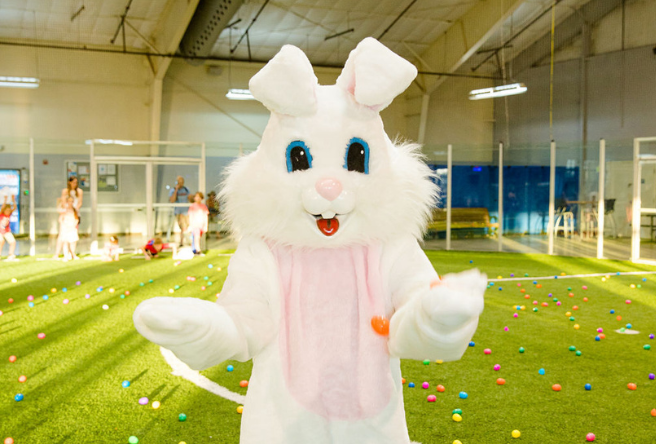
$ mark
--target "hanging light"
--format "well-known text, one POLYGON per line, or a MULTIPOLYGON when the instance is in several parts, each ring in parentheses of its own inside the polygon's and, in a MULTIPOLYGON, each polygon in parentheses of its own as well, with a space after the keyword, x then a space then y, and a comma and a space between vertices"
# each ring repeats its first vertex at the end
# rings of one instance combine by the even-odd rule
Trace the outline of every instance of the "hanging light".
POLYGON ((0 87, 25 88, 30 89, 39 88, 39 79, 28 77, 0 76, 0 87))
POLYGON ((525 93, 527 89, 526 85, 522 83, 515 83, 513 84, 503 85, 495 87, 474 90, 470 91, 469 96, 469 100, 479 100, 489 98, 501 97, 520 94, 525 93))
POLYGON ((251 90, 245 89, 237 89, 231 88, 226 95, 227 98, 231 100, 256 100, 250 91, 251 90))

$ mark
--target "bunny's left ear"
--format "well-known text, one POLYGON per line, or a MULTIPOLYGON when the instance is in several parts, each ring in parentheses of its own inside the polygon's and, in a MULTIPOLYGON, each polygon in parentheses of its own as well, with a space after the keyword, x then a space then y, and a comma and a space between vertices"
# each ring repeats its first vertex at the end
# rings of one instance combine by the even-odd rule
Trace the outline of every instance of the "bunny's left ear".
POLYGON ((336 84, 353 95, 356 101, 361 104, 379 111, 387 107, 395 97, 407 89, 417 75, 417 70, 415 66, 393 52, 374 38, 368 37, 359 43, 350 54, 341 74, 337 80, 336 84))

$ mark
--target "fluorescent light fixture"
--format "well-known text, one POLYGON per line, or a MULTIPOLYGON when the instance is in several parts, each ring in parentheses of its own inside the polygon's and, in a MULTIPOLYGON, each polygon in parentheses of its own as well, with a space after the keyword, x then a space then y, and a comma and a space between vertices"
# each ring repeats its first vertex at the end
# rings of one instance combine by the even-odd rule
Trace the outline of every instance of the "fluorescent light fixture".
POLYGON ((4 76, 0 76, 0 87, 5 87, 22 88, 33 89, 39 87, 39 79, 27 77, 18 77, 4 76))
POLYGON ((527 87, 522 83, 515 83, 513 84, 505 85, 489 88, 473 90, 469 93, 469 100, 477 100, 489 98, 501 97, 513 95, 521 94, 527 91, 527 87))
MULTIPOLYGON (((128 146, 132 146, 134 144, 130 141, 119 140, 105 139, 94 139, 93 142, 100 144, 112 144, 128 146)), ((86 139, 85 144, 90 145, 92 141, 91 140, 87 140, 86 139)))
POLYGON ((246 89, 235 89, 231 88, 226 95, 227 98, 231 100, 255 100, 254 96, 251 94, 250 90, 246 89))

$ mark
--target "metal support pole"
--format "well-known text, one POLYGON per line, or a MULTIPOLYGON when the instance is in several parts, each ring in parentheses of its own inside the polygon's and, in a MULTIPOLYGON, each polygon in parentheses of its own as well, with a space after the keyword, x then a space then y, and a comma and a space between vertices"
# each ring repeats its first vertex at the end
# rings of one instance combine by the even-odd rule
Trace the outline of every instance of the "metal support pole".
POLYGON ((34 150, 34 139, 30 137, 29 152, 29 203, 30 207, 29 222, 30 256, 35 256, 36 251, 35 244, 36 238, 35 215, 35 173, 34 150))
POLYGON ((152 239, 154 236, 154 224, 153 201, 153 163, 149 162, 145 165, 146 171, 146 213, 146 233, 147 239, 152 239))
POLYGON ((498 215, 499 219, 498 221, 499 225, 498 232, 498 250, 499 252, 503 251, 503 246, 502 242, 503 234, 503 219, 504 215, 503 200, 504 195, 503 188, 503 142, 499 142, 499 155, 498 162, 499 166, 498 179, 498 215))
POLYGON ((604 239, 605 206, 605 193, 604 195, 605 187, 605 140, 601 138, 599 146, 599 174, 598 178, 599 182, 598 187, 598 199, 597 222, 597 259, 603 259, 604 239))
POLYGON ((95 157, 95 145, 92 139, 90 146, 90 185, 91 207, 91 244, 90 251, 93 253, 98 251, 98 219, 97 215, 98 203, 98 176, 97 165, 95 157))
POLYGON ((548 254, 553 256, 554 252, 555 207, 555 188, 556 166, 556 143, 552 139, 550 146, 550 168, 549 191, 549 202, 548 225, 548 254))
POLYGON ((452 146, 450 143, 447 148, 447 203, 446 212, 447 210, 446 219, 446 250, 451 250, 451 218, 452 196, 452 146))
POLYGON ((640 256, 641 228, 641 167, 639 158, 640 156, 640 142, 638 139, 634 139, 633 168, 633 191, 632 214, 632 236, 631 261, 635 262, 639 260, 640 256))
POLYGON ((204 141, 201 146, 201 162, 199 165, 199 192, 200 190, 204 195, 206 191, 206 147, 204 141))
POLYGON ((423 144, 425 139, 425 135, 428 115, 428 111, 430 98, 430 94, 423 94, 422 96, 421 111, 417 142, 420 144, 423 144))

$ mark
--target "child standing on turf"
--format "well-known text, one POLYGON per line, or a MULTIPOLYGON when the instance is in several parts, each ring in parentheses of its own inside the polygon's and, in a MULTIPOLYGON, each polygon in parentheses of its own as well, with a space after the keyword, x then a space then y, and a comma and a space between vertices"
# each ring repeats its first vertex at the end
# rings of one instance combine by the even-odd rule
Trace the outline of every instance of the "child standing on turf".
POLYGON ((60 225, 59 242, 64 250, 64 260, 66 261, 74 259, 80 259, 75 254, 76 245, 79 239, 78 231, 79 219, 77 212, 74 206, 74 198, 70 196, 66 196, 61 199, 62 203, 60 207, 60 225))
POLYGON ((11 215, 16 208, 15 196, 12 195, 12 204, 7 204, 7 196, 4 197, 4 201, 2 206, 0 209, 0 256, 1 258, 2 249, 6 240, 9 245, 9 252, 7 260, 16 260, 15 252, 16 242, 11 232, 10 223, 10 219, 11 215))
POLYGON ((102 261, 119 261, 119 244, 117 236, 111 236, 108 242, 106 242, 103 250, 102 257, 102 261))
POLYGON ((143 248, 144 255, 146 260, 158 257, 159 253, 165 249, 172 249, 174 257, 176 254, 176 244, 163 243, 162 239, 158 237, 150 240, 143 248))
POLYGON ((202 202, 204 197, 203 192, 197 192, 194 196, 194 203, 190 206, 188 211, 189 219, 189 225, 192 235, 192 246, 194 254, 201 254, 201 246, 200 244, 203 234, 207 232, 208 228, 208 219, 209 211, 207 206, 202 202))

